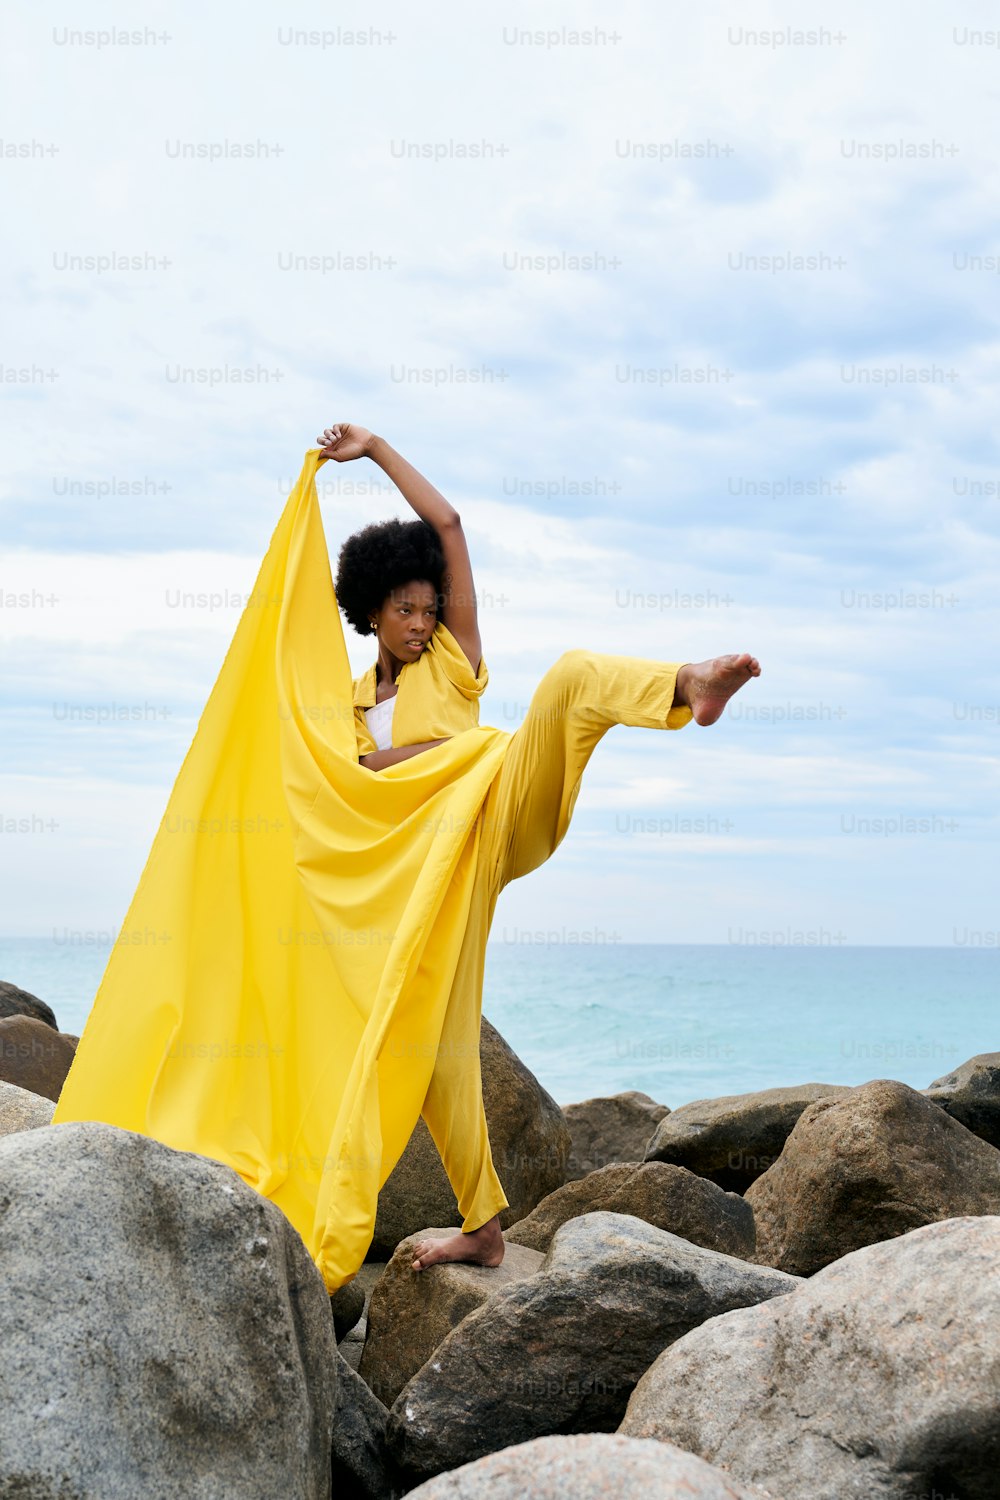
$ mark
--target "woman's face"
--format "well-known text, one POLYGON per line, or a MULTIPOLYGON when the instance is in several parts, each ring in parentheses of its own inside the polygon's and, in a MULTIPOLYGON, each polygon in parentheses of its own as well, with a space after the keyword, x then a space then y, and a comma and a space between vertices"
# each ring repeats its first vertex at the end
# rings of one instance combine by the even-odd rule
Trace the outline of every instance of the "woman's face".
POLYGON ((416 661, 426 647, 437 622, 437 601, 435 591, 431 583, 425 580, 416 580, 400 586, 393 590, 379 609, 370 616, 379 641, 393 656, 404 662, 416 661))

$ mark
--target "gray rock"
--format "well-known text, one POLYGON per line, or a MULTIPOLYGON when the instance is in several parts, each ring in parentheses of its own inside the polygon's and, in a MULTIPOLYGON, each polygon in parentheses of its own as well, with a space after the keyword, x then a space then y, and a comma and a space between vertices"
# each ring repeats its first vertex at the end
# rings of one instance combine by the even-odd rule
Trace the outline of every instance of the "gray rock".
POLYGON ((24 990, 10 982, 0 980, 0 1018, 20 1014, 40 1020, 54 1029, 58 1029, 55 1013, 49 1005, 30 992, 24 990))
POLYGON ((26 1015, 16 1014, 0 1019, 0 1079, 16 1085, 56 1102, 75 1055, 75 1048, 69 1040, 44 1021, 26 1015))
POLYGON ((664 1347, 707 1318, 737 1306, 785 1294, 800 1284, 796 1279, 697 1246, 627 1215, 596 1213, 569 1221, 558 1231, 539 1271, 503 1290, 463 1319, 403 1390, 391 1410, 387 1432, 389 1448, 408 1480, 415 1482, 507 1446, 546 1434, 609 1430, 619 1423, 635 1383, 664 1347))
POLYGON ((726 1192, 716 1184, 685 1169, 660 1162, 612 1165, 593 1172, 579 1181, 568 1183, 543 1200, 532 1213, 505 1233, 507 1244, 524 1245, 539 1251, 547 1250, 557 1229, 570 1219, 595 1210, 629 1214, 699 1245, 745 1259, 753 1255, 755 1244, 754 1212, 740 1195, 726 1192))
POLYGON ((440 1343, 469 1314, 503 1290, 535 1273, 543 1265, 543 1255, 515 1244, 507 1247, 502 1265, 492 1268, 459 1263, 441 1263, 417 1272, 411 1269, 412 1251, 416 1238, 442 1238, 457 1232, 452 1228, 433 1228, 402 1241, 372 1293, 368 1309, 367 1335, 359 1372, 385 1404, 390 1407, 412 1376, 429 1360, 440 1343))
POLYGON ((280 1210, 221 1163, 100 1122, 66 1122, 0 1139, 0 1313, 0 1397, 4 1429, 0 1455, 0 1494, 80 1500, 134 1500, 137 1495, 182 1495, 191 1500, 329 1496, 337 1364, 328 1294, 303 1242, 280 1210))
MULTIPOLYGON (((385 1435, 388 1412, 356 1372, 336 1351, 336 1390, 333 1429, 332 1470, 332 1495, 338 1500, 384 1500, 398 1492, 387 1453, 385 1435)), ((274 1492, 284 1497, 290 1494, 289 1488, 274 1492)))
MULTIPOLYGON (((571 1142, 562 1111, 484 1017, 481 1024, 480 1046, 484 1107, 488 1123, 494 1164, 511 1207, 501 1215, 501 1226, 505 1228, 527 1215, 541 1199, 563 1183, 571 1142)), ((368 1259, 387 1261, 403 1238, 422 1231, 426 1225, 453 1223, 457 1210, 455 1198, 427 1128, 421 1119, 404 1153, 379 1195, 377 1220, 368 1259)))
POLYGON ((369 1261, 364 1263, 353 1280, 363 1288, 366 1301, 366 1313, 373 1290, 386 1268, 386 1263, 369 1261))
POLYGON ((428 1481, 410 1492, 410 1500, 568 1500, 709 1500, 753 1500, 760 1494, 737 1484, 715 1467, 669 1444, 600 1433, 541 1437, 510 1447, 428 1481))
POLYGON ((345 1339, 347 1335, 360 1321, 365 1312, 366 1298, 364 1290, 354 1278, 339 1288, 330 1298, 331 1312, 333 1317, 335 1335, 338 1345, 345 1339))
POLYGON ((754 1211, 757 1230, 756 1260, 804 1277, 862 1246, 900 1235, 925 1224, 962 1215, 1000 1213, 1000 1153, 917 1092, 893 1080, 874 1080, 841 1096, 821 1100, 806 1110, 793 1130, 777 1163, 748 1189, 746 1196, 754 1211))
POLYGON ((784 1500, 843 1500, 847 1498, 996 1500, 1000 1451, 1000 1217, 954 1218, 849 1254, 804 1283, 791 1295, 712 1319, 677 1342, 655 1362, 635 1388, 621 1432, 674 1443, 728 1469, 737 1480, 761 1484, 784 1500))
POLYGON ((1000 1148, 1000 1052, 975 1055, 952 1072, 934 1081, 923 1094, 971 1131, 996 1148, 1000 1148))
POLYGON ((729 1190, 742 1193, 779 1158, 786 1139, 804 1110, 818 1099, 839 1096, 851 1091, 840 1086, 813 1083, 695 1101, 673 1110, 658 1126, 646 1149, 645 1160, 666 1162, 685 1167, 729 1190))
POLYGON ((574 1181, 614 1163, 643 1162, 647 1146, 659 1122, 670 1113, 668 1107, 657 1103, 644 1093, 629 1091, 611 1096, 597 1097, 563 1107, 563 1113, 571 1134, 572 1146, 567 1168, 567 1181, 574 1181))
POLYGON ((49 1125, 56 1106, 52 1100, 11 1083, 0 1080, 0 1137, 49 1125))
POLYGON ((356 1372, 359 1368, 367 1333, 367 1316, 371 1295, 375 1285, 385 1270, 385 1264, 377 1262, 366 1262, 362 1266, 351 1284, 361 1288, 365 1300, 362 1316, 338 1344, 339 1351, 356 1372))

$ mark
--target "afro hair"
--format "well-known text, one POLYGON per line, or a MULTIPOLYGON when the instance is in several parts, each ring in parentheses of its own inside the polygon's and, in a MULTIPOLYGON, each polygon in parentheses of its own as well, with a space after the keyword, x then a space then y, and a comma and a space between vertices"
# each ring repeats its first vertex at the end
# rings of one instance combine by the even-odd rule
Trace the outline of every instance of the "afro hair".
POLYGON ((429 581, 439 597, 446 564, 438 533, 432 525, 422 520, 407 522, 390 519, 364 527, 345 541, 340 551, 335 589, 338 602, 351 626, 362 636, 375 634, 369 615, 379 609, 395 588, 416 580, 429 581))

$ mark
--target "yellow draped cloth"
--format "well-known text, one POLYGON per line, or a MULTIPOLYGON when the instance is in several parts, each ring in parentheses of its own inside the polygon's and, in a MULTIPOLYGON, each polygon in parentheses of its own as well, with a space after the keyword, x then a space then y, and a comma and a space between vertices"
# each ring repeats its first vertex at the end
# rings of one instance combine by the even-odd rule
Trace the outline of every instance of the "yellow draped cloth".
POLYGON ((356 699, 314 482, 322 454, 308 452, 185 758, 57 1104, 52 1123, 98 1119, 231 1165, 245 1181, 278 1205, 300 1233, 331 1292, 355 1275, 371 1240, 378 1192, 404 1149, 424 1102, 469 912, 484 799, 502 764, 510 735, 493 727, 465 727, 445 744, 375 773, 359 764, 356 699))

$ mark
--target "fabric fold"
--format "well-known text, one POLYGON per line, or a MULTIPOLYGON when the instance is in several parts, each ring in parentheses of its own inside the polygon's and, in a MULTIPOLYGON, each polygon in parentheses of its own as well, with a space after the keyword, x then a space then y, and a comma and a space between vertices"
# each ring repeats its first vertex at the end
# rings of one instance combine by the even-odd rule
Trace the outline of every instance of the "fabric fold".
POLYGON ((484 799, 502 764, 510 734, 490 727, 469 727, 435 748, 374 774, 359 763, 352 676, 314 481, 323 454, 311 448, 288 500, 173 789, 55 1110, 53 1123, 96 1118, 226 1163, 281 1207, 303 1237, 331 1292, 357 1272, 372 1236, 378 1191, 406 1146, 425 1099, 468 916, 484 799))

